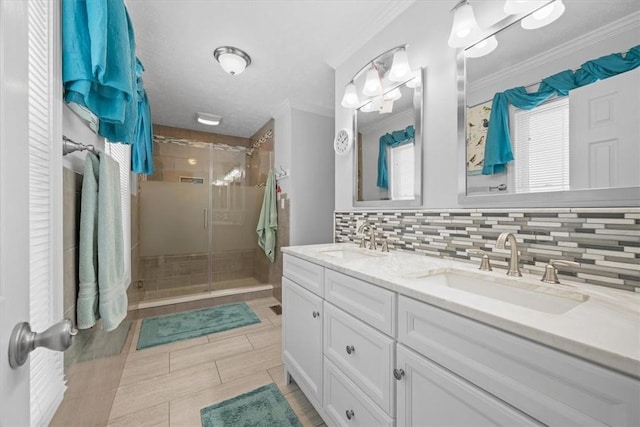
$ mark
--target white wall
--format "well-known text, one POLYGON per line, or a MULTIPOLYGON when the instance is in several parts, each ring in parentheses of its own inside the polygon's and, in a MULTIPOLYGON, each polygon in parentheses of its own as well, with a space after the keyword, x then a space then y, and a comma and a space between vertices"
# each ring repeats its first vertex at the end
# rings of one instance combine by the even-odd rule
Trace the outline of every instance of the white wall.
POLYGON ((321 243, 328 243, 333 241, 333 216, 334 188, 334 168, 333 133, 334 118, 295 109, 291 109, 291 127, 290 164, 291 176, 288 181, 291 189, 290 216, 290 245, 299 245, 321 243))
MULTIPOLYGON (((454 3, 450 1, 421 1, 415 3, 336 69, 335 96, 336 113, 334 134, 338 129, 351 127, 352 111, 340 105, 345 86, 357 71, 372 58, 390 48, 407 43, 409 59, 412 69, 419 66, 426 67, 425 98, 423 120, 423 208, 450 208, 457 207, 458 180, 457 155, 457 95, 455 50, 448 47, 447 43, 451 22, 449 11, 454 3)), ((353 210, 354 169, 352 156, 335 156, 335 210, 353 210)))

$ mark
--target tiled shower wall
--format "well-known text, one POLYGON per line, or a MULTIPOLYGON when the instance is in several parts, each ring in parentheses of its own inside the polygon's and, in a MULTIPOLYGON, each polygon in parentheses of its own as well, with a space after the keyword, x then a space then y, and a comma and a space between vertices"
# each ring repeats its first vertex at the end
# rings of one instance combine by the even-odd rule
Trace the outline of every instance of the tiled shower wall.
POLYGON ((375 225, 379 236, 388 239, 390 248, 421 253, 426 255, 479 263, 479 256, 470 254, 466 251, 473 248, 487 251, 494 268, 507 268, 510 249, 496 249, 495 242, 501 232, 513 232, 517 238, 522 271, 542 275, 545 264, 552 260, 566 260, 578 262, 580 267, 559 267, 559 278, 631 291, 640 292, 640 208, 585 208, 559 209, 529 209, 517 210, 483 209, 409 211, 377 211, 335 212, 335 242, 360 242, 361 236, 356 236, 357 225, 364 220, 375 225))

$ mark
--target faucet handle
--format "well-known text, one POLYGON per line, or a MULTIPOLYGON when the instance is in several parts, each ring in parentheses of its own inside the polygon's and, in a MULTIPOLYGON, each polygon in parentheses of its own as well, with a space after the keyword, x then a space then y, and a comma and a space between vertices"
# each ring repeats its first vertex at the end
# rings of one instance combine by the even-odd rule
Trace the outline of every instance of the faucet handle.
POLYGON ((490 259, 488 255, 485 251, 478 249, 468 249, 467 252, 471 254, 479 255, 483 256, 481 258, 481 263, 479 269, 485 271, 492 271, 492 268, 490 263, 490 259))
POLYGON ((388 241, 386 237, 384 237, 382 238, 382 242, 381 251, 384 252, 389 252, 388 241))
POLYGON ((543 276, 541 280, 542 282, 556 284, 560 283, 557 274, 557 265, 578 267, 579 263, 571 261, 559 260, 550 260, 547 266, 546 264, 543 276))

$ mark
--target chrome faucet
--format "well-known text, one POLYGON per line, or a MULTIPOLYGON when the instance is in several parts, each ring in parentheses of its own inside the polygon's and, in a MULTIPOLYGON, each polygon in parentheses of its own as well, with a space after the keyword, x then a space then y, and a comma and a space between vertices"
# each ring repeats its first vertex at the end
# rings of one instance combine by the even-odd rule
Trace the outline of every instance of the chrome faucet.
POLYGON ((370 232, 370 241, 369 250, 376 250, 377 244, 376 245, 375 225, 370 224, 365 220, 360 226, 357 231, 357 233, 361 233, 362 237, 360 245, 360 248, 366 248, 365 237, 364 232, 365 228, 368 228, 370 232))
POLYGON ((507 242, 509 243, 511 251, 509 265, 507 275, 512 276, 521 277, 522 275, 519 268, 519 259, 517 246, 517 242, 514 233, 504 232, 499 235, 497 239, 495 247, 500 249, 504 249, 507 242))

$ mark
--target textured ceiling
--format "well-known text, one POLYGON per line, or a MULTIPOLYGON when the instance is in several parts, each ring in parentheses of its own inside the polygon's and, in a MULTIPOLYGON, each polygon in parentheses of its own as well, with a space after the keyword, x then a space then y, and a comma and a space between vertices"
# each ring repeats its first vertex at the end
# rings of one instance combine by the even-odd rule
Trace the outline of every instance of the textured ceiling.
POLYGON ((410 5, 414 0, 282 0, 224 1, 214 0, 126 0, 127 5, 135 30, 138 56, 145 66, 144 82, 150 101, 154 123, 183 128, 243 137, 251 136, 286 103, 330 115, 334 108, 334 73, 332 67, 338 66, 370 38, 410 5), (253 62, 242 74, 232 77, 223 71, 212 55, 213 49, 225 45, 237 47, 250 54, 253 62), (195 121, 197 111, 223 116, 222 125, 215 127, 204 126, 195 121))

